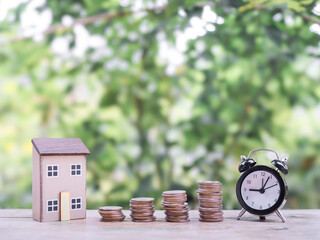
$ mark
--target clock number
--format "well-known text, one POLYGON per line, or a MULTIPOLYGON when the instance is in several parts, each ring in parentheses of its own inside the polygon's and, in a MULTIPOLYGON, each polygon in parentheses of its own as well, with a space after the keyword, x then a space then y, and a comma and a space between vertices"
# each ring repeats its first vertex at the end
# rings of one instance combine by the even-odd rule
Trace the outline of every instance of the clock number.
POLYGON ((269 179, 272 179, 272 175, 268 176, 271 178, 269 179))
POLYGON ((252 202, 252 207, 254 204, 254 202, 252 202))
POLYGON ((261 176, 265 176, 265 172, 261 172, 261 176))
POLYGON ((247 180, 247 184, 251 184, 251 180, 247 180))
POLYGON ((280 194, 280 190, 278 190, 278 194, 280 194))
POLYGON ((277 199, 274 199, 274 202, 277 202, 277 199))
POLYGON ((247 195, 246 198, 247 201, 249 199, 247 195))
POLYGON ((268 203, 268 207, 272 206, 270 205, 272 204, 268 203))
POLYGON ((247 188, 244 188, 244 191, 247 191, 247 188))
POLYGON ((257 178, 257 174, 253 174, 253 178, 257 178))
POLYGON ((260 204, 260 209, 261 211, 262 207, 260 204))

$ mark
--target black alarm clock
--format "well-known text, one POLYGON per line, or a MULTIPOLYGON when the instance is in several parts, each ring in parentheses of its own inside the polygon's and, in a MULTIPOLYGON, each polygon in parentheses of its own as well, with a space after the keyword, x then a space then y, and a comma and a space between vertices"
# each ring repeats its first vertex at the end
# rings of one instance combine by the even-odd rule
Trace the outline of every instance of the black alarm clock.
POLYGON ((276 213, 284 223, 285 219, 281 213, 280 210, 284 205, 286 201, 288 188, 285 179, 281 176, 280 172, 285 175, 288 174, 287 162, 288 158, 280 159, 278 153, 270 149, 255 149, 250 152, 247 158, 242 155, 241 158, 241 162, 239 166, 239 170, 242 174, 239 179, 236 186, 236 192, 239 203, 243 208, 237 217, 238 221, 246 211, 252 214, 259 216, 261 220, 265 220, 265 216, 276 213), (251 156, 255 151, 267 151, 275 153, 277 159, 270 161, 276 169, 263 165, 259 165, 255 166, 256 162, 251 156))

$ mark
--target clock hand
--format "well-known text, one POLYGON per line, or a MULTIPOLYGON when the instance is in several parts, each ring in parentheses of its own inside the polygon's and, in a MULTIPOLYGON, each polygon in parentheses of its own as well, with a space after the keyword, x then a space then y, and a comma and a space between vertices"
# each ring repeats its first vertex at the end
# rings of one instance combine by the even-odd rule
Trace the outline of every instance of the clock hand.
POLYGON ((263 186, 262 189, 265 189, 265 187, 267 183, 270 178, 270 176, 269 176, 263 186))
POLYGON ((259 193, 260 189, 249 189, 249 191, 258 191, 259 193))
POLYGON ((266 190, 273 187, 277 185, 278 184, 274 184, 274 185, 268 187, 263 190, 266 190))
POLYGON ((262 178, 262 182, 261 189, 263 189, 264 183, 264 178, 262 178))

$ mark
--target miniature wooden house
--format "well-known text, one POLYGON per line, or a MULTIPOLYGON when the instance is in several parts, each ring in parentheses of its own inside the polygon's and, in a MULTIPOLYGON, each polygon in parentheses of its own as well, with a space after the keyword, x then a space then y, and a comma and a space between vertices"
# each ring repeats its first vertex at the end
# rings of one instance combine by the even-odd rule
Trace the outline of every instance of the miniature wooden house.
POLYGON ((81 219, 86 217, 86 155, 91 154, 87 148, 79 138, 32 138, 33 150, 33 161, 32 184, 32 201, 33 219, 37 221, 43 222, 64 220, 77 219, 81 219))

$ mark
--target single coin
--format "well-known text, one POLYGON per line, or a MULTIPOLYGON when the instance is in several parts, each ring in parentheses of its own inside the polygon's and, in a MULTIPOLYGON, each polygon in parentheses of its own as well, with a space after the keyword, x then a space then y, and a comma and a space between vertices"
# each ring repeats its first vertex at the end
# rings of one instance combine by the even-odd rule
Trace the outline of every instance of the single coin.
POLYGON ((187 214, 179 216, 172 216, 166 215, 166 218, 169 219, 174 220, 172 219, 177 220, 182 220, 190 218, 189 217, 189 215, 187 214))
POLYGON ((123 218, 102 218, 102 220, 107 221, 121 221, 125 219, 125 217, 121 217, 123 218))
POLYGON ((183 208, 185 209, 167 209, 166 208, 165 213, 167 212, 173 214, 178 213, 176 214, 181 213, 188 213, 189 211, 189 209, 187 208, 183 208))
POLYGON ((222 202, 201 202, 203 201, 199 202, 199 207, 209 208, 213 208, 222 207, 222 202))
POLYGON ((199 211, 203 211, 206 212, 207 211, 208 212, 213 211, 217 211, 218 210, 219 211, 223 209, 221 207, 213 208, 209 208, 199 207, 198 209, 199 211))
POLYGON ((130 208, 141 209, 149 209, 154 208, 154 205, 150 204, 152 205, 148 204, 133 204, 131 203, 129 204, 130 208))
POLYGON ((154 207, 150 208, 132 208, 132 206, 129 210, 132 212, 138 213, 149 212, 154 212, 155 210, 155 208, 154 207))
POLYGON ((165 212, 165 215, 169 217, 176 217, 185 216, 189 214, 187 213, 175 213, 165 212))
POLYGON ((188 206, 166 206, 162 205, 163 209, 170 211, 178 211, 189 210, 188 206))
POLYGON ((151 202, 130 202, 130 206, 145 207, 152 207, 153 205, 153 203, 151 202))
POLYGON ((132 201, 131 199, 130 204, 141 205, 153 205, 153 201, 132 201))
POLYGON ((198 199, 203 200, 201 199, 206 200, 222 200, 223 198, 223 196, 221 195, 199 195, 198 199))
POLYGON ((150 208, 142 208, 130 207, 129 210, 133 212, 141 213, 144 212, 148 212, 155 211, 155 208, 154 207, 150 208))
POLYGON ((154 212, 149 212, 151 213, 147 212, 149 213, 131 213, 131 216, 143 217, 146 216, 153 216, 154 212))
POLYGON ((184 197, 188 195, 186 193, 174 194, 163 193, 162 196, 168 198, 174 197, 172 198, 177 197, 184 197))
POLYGON ((109 215, 101 214, 100 213, 101 217, 106 218, 120 218, 124 216, 123 214, 115 215, 109 215))
POLYGON ((129 205, 131 208, 142 209, 149 209, 154 208, 154 205, 153 204, 149 205, 150 204, 146 205, 141 205, 137 204, 139 205, 133 204, 130 203, 129 205))
POLYGON ((118 217, 122 217, 125 215, 121 214, 99 214, 103 217, 105 218, 109 218, 116 217, 114 218, 118 217))
POLYGON ((206 184, 204 185, 209 184, 221 184, 221 182, 219 181, 197 181, 198 184, 206 184))
POLYGON ((213 190, 218 189, 222 189, 222 185, 199 185, 199 189, 211 189, 213 190))
POLYGON ((166 221, 169 222, 174 222, 178 223, 189 222, 190 220, 189 219, 183 220, 174 220, 165 218, 166 221))
POLYGON ((199 188, 202 189, 215 189, 222 188, 222 187, 221 183, 220 185, 210 184, 212 185, 199 185, 199 188))
POLYGON ((141 217, 130 215, 131 217, 132 218, 136 220, 154 220, 155 218, 155 216, 145 216, 141 217))
POLYGON ((196 191, 199 195, 200 196, 218 196, 222 195, 222 191, 211 191, 200 189, 196 190, 196 191))
POLYGON ((222 205, 222 201, 215 201, 217 202, 211 201, 199 201, 199 205, 207 204, 212 205, 218 205, 218 206, 222 205))
POLYGON ((134 213, 139 213, 137 214, 142 213, 154 213, 155 211, 154 207, 153 209, 141 209, 143 210, 139 209, 134 209, 130 208, 131 212, 134 213))
POLYGON ((103 211, 99 210, 98 212, 101 214, 122 214, 122 211, 103 211))
POLYGON ((222 186, 199 186, 199 189, 197 190, 201 190, 212 191, 216 192, 217 190, 222 191, 222 186))
POLYGON ((186 194, 186 191, 184 190, 168 190, 170 191, 165 191, 161 194, 164 195, 181 195, 182 193, 182 195, 186 194))
MULTIPOLYGON (((199 207, 203 207, 204 206, 200 206, 202 203, 207 204, 215 205, 222 206, 223 204, 223 202, 222 201, 218 202, 209 202, 199 201, 199 206, 199 207)), ((211 207, 206 207, 209 208, 215 208, 213 206, 211 207)), ((205 206, 204 208, 206 208, 205 206)))
POLYGON ((222 222, 223 220, 223 218, 217 219, 205 219, 199 218, 199 221, 206 222, 222 222))
POLYGON ((223 215, 223 214, 221 211, 220 213, 208 214, 204 214, 200 213, 199 216, 203 218, 213 218, 222 217, 223 215))
POLYGON ((222 210, 216 210, 214 211, 199 211, 199 214, 208 215, 210 215, 222 213, 222 210))
POLYGON ((111 214, 113 215, 109 214, 110 215, 104 214, 99 214, 104 218, 120 218, 126 215, 123 214, 111 214))
POLYGON ((182 195, 180 196, 174 196, 166 197, 168 196, 163 196, 163 200, 164 199, 168 201, 180 201, 182 200, 187 201, 187 195, 182 196, 182 195))
POLYGON ((164 210, 169 211, 177 211, 175 212, 187 211, 190 209, 186 208, 173 208, 163 207, 164 210))
POLYGON ((103 222, 120 222, 124 220, 126 218, 118 219, 107 219, 101 218, 100 221, 103 222))
POLYGON ((216 220, 223 219, 223 216, 211 217, 206 217, 200 216, 200 219, 207 220, 216 220))
POLYGON ((151 222, 155 221, 156 218, 152 219, 144 220, 132 219, 133 222, 151 222))
POLYGON ((202 196, 197 199, 200 201, 222 201, 222 196, 218 196, 204 197, 203 198, 202 196))
POLYGON ((102 206, 104 207, 100 207, 99 210, 102 211, 121 211, 123 208, 119 206, 102 206))
POLYGON ((136 197, 138 198, 133 198, 129 201, 136 202, 153 202, 154 200, 154 198, 148 197, 136 197))
POLYGON ((165 202, 172 203, 183 203, 187 201, 187 197, 183 197, 185 198, 163 198, 164 203, 165 202))
POLYGON ((222 195, 222 192, 220 191, 212 191, 204 189, 199 189, 195 191, 199 194, 208 195, 215 195, 213 196, 218 195, 222 195))
POLYGON ((211 208, 217 208, 222 206, 222 202, 205 202, 201 201, 200 203, 199 201, 199 205, 200 207, 211 208), (205 205, 208 207, 203 206, 205 205))
POLYGON ((223 193, 220 191, 211 191, 199 189, 196 191, 198 193, 200 197, 203 196, 207 197, 216 196, 222 196, 223 193))
POLYGON ((171 194, 173 195, 165 195, 162 197, 168 199, 175 198, 185 198, 188 196, 185 194, 177 195, 171 194))
POLYGON ((174 203, 163 201, 161 203, 162 206, 175 207, 183 207, 188 206, 188 203, 184 202, 180 203, 174 203))
POLYGON ((205 203, 210 204, 220 204, 221 205, 223 203, 222 200, 201 200, 200 199, 199 204, 205 203))

